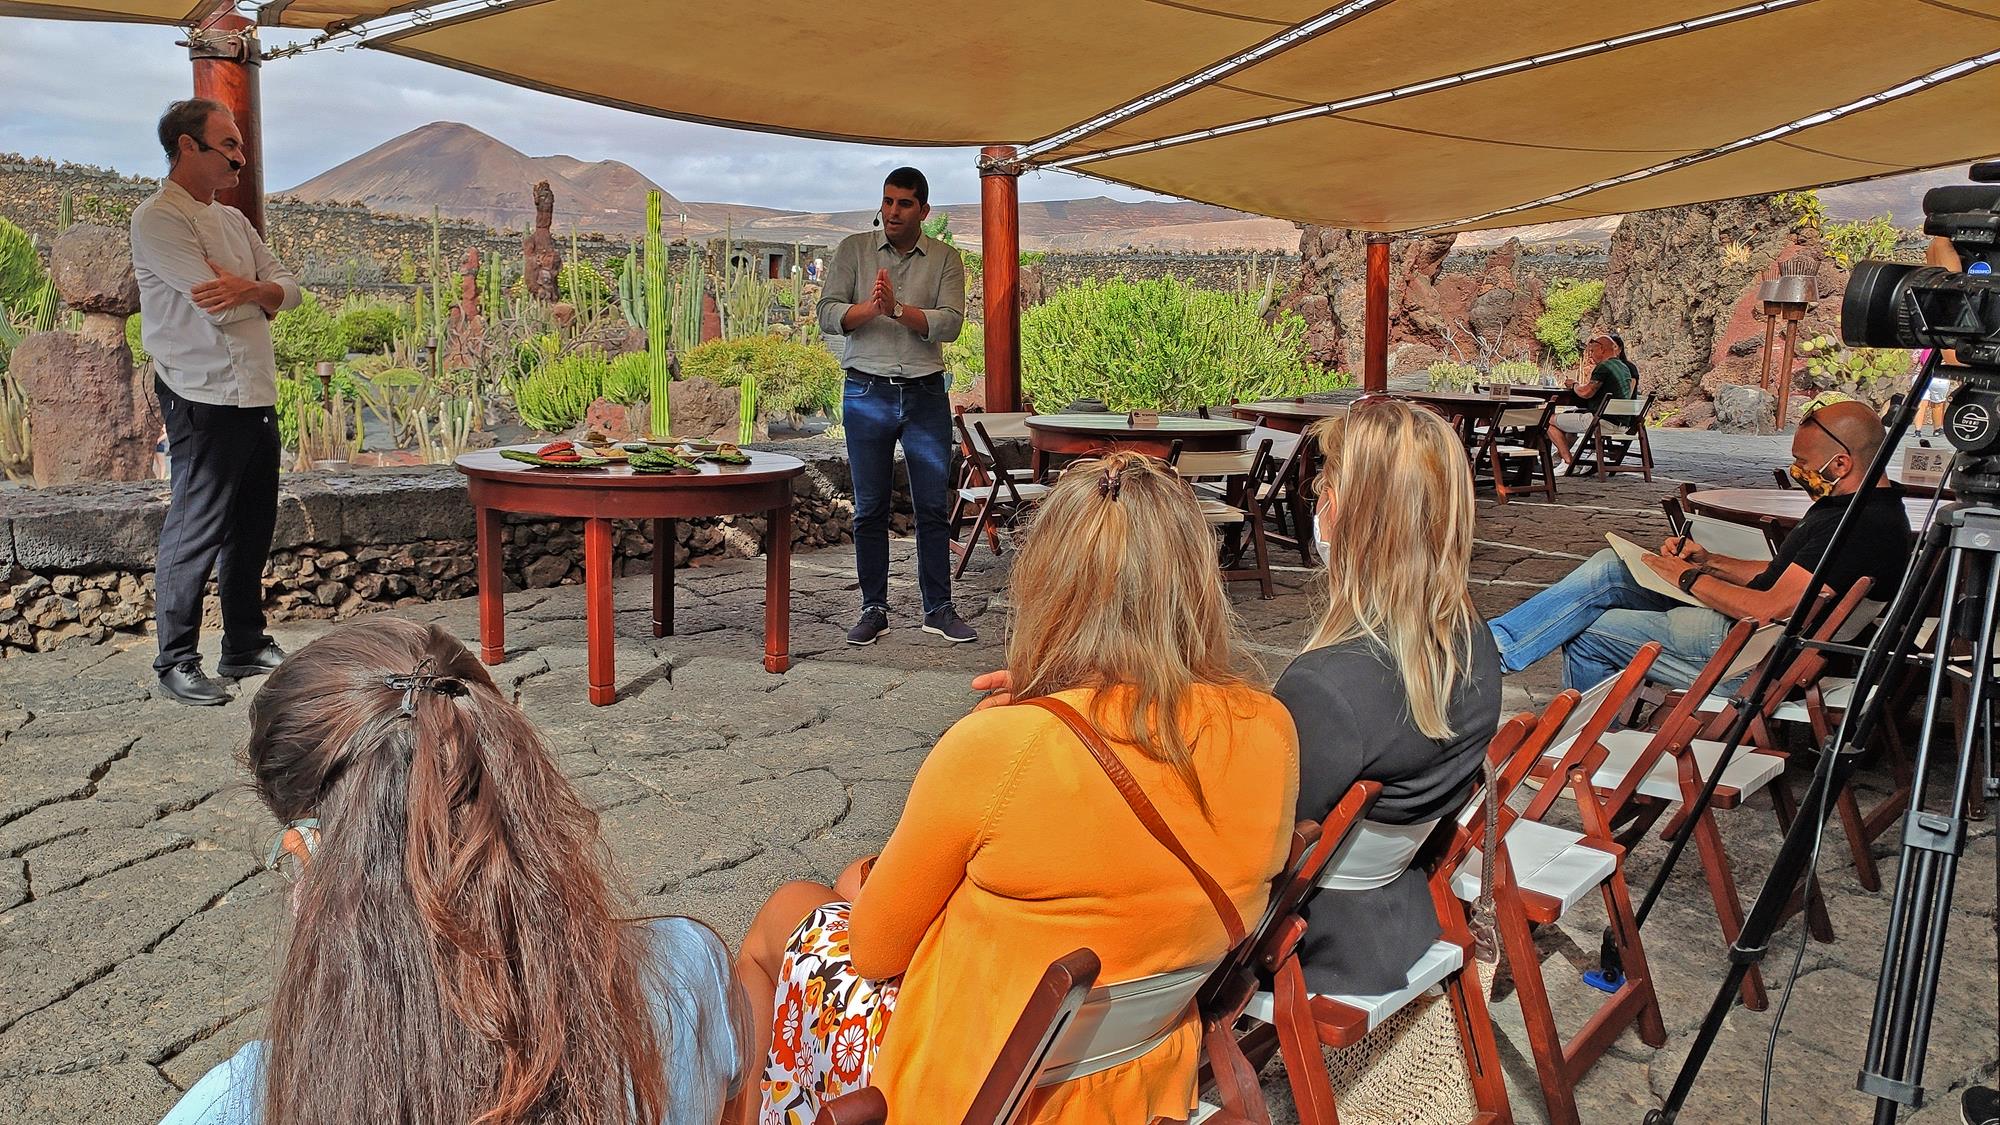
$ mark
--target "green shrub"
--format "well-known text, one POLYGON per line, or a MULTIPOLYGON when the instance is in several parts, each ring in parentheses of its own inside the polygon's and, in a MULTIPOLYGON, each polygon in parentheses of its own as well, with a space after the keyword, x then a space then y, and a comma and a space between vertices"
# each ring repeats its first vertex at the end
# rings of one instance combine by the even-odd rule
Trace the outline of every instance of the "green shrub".
POLYGON ((1431 363, 1427 370, 1431 390, 1469 390, 1478 379, 1479 373, 1473 365, 1444 361, 1431 363))
POLYGON ((1257 296, 1198 289, 1171 277, 1144 281, 1092 281, 1056 292, 1047 301, 1026 311, 1021 324, 1022 391, 1045 411, 1081 398, 1100 399, 1112 410, 1184 410, 1236 400, 1285 397, 1347 385, 1345 375, 1307 362, 1304 319, 1286 312, 1270 324, 1256 314, 1257 296))
POLYGON ((21 228, 0 217, 0 302, 15 316, 26 315, 40 299, 48 280, 32 238, 21 228))
POLYGON ((592 312, 608 307, 617 291, 617 282, 587 260, 572 260, 564 263, 558 277, 558 289, 562 298, 581 312, 592 312))
POLYGON ((338 329, 345 352, 371 354, 386 351, 405 327, 403 307, 374 303, 344 305, 337 319, 338 329))
POLYGON ((1507 384, 1538 384, 1543 374, 1538 364, 1521 361, 1513 361, 1493 364, 1486 375, 1489 382, 1507 384))
POLYGON ((135 313, 127 318, 125 326, 125 336, 134 360, 135 370, 144 373, 150 363, 150 356, 144 347, 142 337, 143 327, 141 314, 135 313))
POLYGON ((1886 258, 1893 252, 1901 233, 1894 225, 1892 215, 1886 213, 1857 221, 1826 223, 1822 229, 1824 242, 1830 257, 1843 269, 1850 268, 1858 260, 1869 258, 1886 258))
POLYGON ((837 360, 822 347, 761 334, 732 340, 712 341, 692 349, 681 358, 682 377, 703 377, 725 386, 737 386, 747 374, 756 378, 759 400, 766 410, 797 416, 815 412, 833 414, 839 405, 843 372, 837 360))
POLYGON ((1789 216, 1792 228, 1796 230, 1821 229, 1827 218, 1823 203, 1816 191, 1806 190, 1798 192, 1780 192, 1771 197, 1775 205, 1789 216))
POLYGON ((582 421, 591 403, 603 395, 610 364, 603 352, 595 349, 583 349, 550 360, 515 385, 515 405, 524 422, 546 432, 557 432, 571 427, 582 421))
POLYGON ((1831 336, 1817 336, 1801 344, 1798 351, 1805 360, 1815 385, 1863 385, 1885 378, 1900 378, 1911 373, 1913 362, 1911 352, 1901 349, 1847 348, 1831 336))
POLYGON ((310 368, 320 361, 338 361, 344 358, 346 350, 338 322, 311 292, 303 292, 300 304, 277 314, 271 325, 274 351, 280 371, 310 368))
MULTIPOLYGON (((310 404, 316 406, 324 401, 326 396, 316 375, 308 373, 295 375, 281 374, 277 381, 278 398, 276 406, 282 447, 289 449, 297 449, 299 427, 298 416, 301 405, 310 404)), ((332 393, 343 396, 351 404, 358 400, 358 389, 351 371, 343 365, 337 369, 331 383, 332 393)), ((128 335, 140 318, 136 315, 128 321, 128 335)))
POLYGON ((1578 330, 1584 319, 1597 311, 1603 299, 1605 287, 1602 280, 1558 279, 1549 288, 1545 296, 1545 311, 1536 321, 1535 336, 1549 351, 1560 366, 1566 367, 1576 364, 1581 357, 1581 342, 1578 338, 1578 330))
POLYGON ((611 360, 603 382, 602 396, 617 404, 630 406, 651 401, 651 358, 646 352, 634 352, 621 355, 611 360))
POLYGON ((964 391, 970 388, 974 380, 984 374, 983 324, 978 321, 968 320, 964 323, 960 336, 944 346, 944 358, 952 379, 952 390, 964 391))

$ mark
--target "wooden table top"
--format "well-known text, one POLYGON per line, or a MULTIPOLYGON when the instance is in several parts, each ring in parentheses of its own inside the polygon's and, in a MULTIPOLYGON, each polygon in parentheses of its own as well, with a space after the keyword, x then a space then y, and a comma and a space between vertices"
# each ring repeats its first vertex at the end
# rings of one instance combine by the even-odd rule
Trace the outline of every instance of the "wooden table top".
MULTIPOLYGON (((1689 503, 1699 512, 1725 517, 1734 516, 1753 520, 1769 516, 1786 528, 1796 526, 1804 517, 1814 502, 1805 492, 1797 490, 1746 488, 1699 490, 1688 495, 1689 503)), ((1904 505, 1912 530, 1920 530, 1932 508, 1931 499, 1906 497, 1904 505)))
POLYGON ((1350 408, 1344 404, 1279 400, 1235 404, 1230 410, 1237 419, 1251 420, 1260 417, 1270 420, 1282 420, 1309 423, 1325 418, 1345 415, 1350 408))
POLYGON ((802 474, 805 463, 794 457, 748 449, 742 450, 751 460, 745 465, 727 465, 704 461, 694 473, 640 473, 617 461, 597 469, 548 469, 500 457, 500 448, 534 451, 538 445, 521 445, 468 452, 456 459, 455 466, 469 477, 559 489, 634 489, 664 491, 760 485, 802 474))
POLYGON ((1246 435, 1254 429, 1250 423, 1228 419, 1210 419, 1161 416, 1155 425, 1133 426, 1125 413, 1093 413, 1033 415, 1023 421, 1028 430, 1093 436, 1122 435, 1145 437, 1156 435, 1246 435))
POLYGON ((1542 406, 1544 399, 1537 397, 1509 395, 1505 396, 1459 392, 1424 391, 1393 392, 1390 397, 1457 408, 1483 407, 1497 409, 1505 409, 1542 406))

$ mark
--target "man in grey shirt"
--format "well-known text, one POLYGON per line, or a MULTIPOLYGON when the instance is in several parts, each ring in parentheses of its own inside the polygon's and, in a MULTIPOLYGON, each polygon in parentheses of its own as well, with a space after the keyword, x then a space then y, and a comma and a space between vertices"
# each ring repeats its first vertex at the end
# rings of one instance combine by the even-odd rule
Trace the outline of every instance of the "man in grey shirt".
POLYGON ((954 642, 972 642, 978 635, 954 612, 949 575, 951 414, 942 345, 958 337, 964 318, 965 282, 963 262, 957 250, 922 233, 922 222, 929 214, 927 181, 920 171, 904 166, 889 173, 883 187, 879 230, 855 234, 843 240, 834 253, 816 314, 825 335, 843 337, 845 377, 842 414, 855 497, 856 562, 863 611, 846 638, 853 645, 870 645, 888 626, 888 527, 896 445, 902 443, 916 517, 918 576, 924 611, 923 629, 954 642))
POLYGON ((155 563, 158 693, 186 704, 215 705, 229 701, 227 689, 204 674, 198 647, 204 589, 212 572, 216 577, 224 629, 218 674, 240 678, 269 672, 285 655, 265 632, 262 576, 275 526, 280 450, 276 415, 277 383, 269 317, 301 301, 295 276, 276 260, 242 212, 213 198, 236 183, 245 161, 241 135, 228 110, 213 101, 192 99, 171 104, 157 126, 170 170, 160 189, 134 209, 131 232, 134 269, 140 292, 144 345, 152 357, 156 389, 168 435, 173 488, 155 563))

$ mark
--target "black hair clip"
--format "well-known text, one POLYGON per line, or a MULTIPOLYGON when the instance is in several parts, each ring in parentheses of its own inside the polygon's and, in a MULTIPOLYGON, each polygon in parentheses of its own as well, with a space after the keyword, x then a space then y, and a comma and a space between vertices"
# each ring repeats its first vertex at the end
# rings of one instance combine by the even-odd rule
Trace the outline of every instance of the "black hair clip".
POLYGON ((1122 485, 1122 476, 1107 468, 1103 471, 1097 485, 1100 496, 1108 496, 1115 501, 1119 498, 1122 485))
POLYGON ((423 691, 448 697, 461 697, 470 693, 464 683, 456 677, 425 672, 432 659, 426 658, 410 675, 387 675, 384 680, 385 686, 404 693, 401 704, 401 713, 405 716, 414 716, 416 692, 423 691))

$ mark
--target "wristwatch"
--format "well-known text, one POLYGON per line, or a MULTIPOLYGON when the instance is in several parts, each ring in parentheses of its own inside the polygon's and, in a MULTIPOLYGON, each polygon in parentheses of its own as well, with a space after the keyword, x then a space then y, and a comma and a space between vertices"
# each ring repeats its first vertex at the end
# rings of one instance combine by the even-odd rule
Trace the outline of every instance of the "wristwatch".
POLYGON ((898 302, 894 306, 890 314, 891 319, 900 320, 904 313, 904 306, 898 302))
POLYGON ((1704 573, 1699 567, 1689 567, 1678 577, 1678 585, 1681 591, 1689 596, 1693 596, 1693 587, 1696 581, 1704 573))

